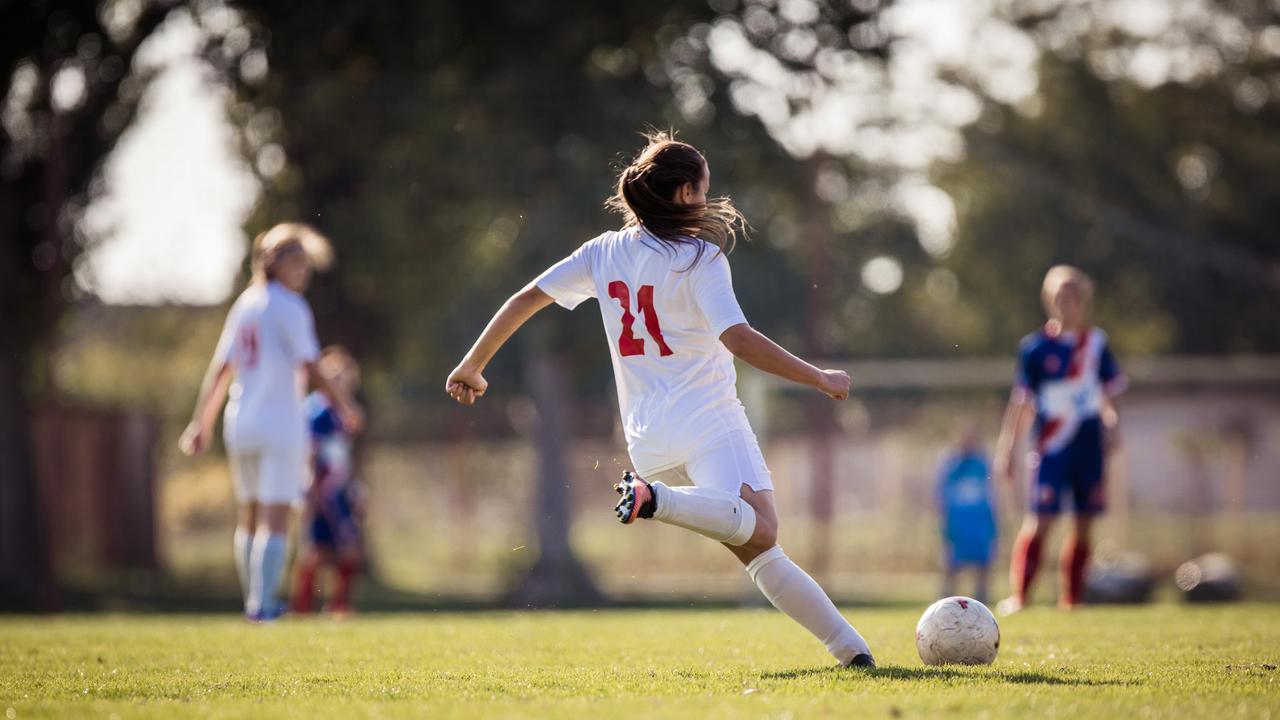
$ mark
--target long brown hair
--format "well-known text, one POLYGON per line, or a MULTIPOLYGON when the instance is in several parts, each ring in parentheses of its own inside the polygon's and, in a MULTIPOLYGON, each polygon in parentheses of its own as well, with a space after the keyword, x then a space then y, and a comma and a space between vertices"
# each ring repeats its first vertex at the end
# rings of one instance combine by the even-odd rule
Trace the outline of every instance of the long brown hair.
POLYGON ((651 131, 644 134, 647 144, 627 167, 623 168, 618 175, 615 192, 605 203, 605 207, 622 215, 627 226, 638 225, 668 247, 684 244, 694 245, 696 254, 690 268, 699 263, 705 248, 704 241, 714 244, 720 252, 727 254, 733 251, 739 234, 746 235, 746 220, 728 197, 709 198, 704 204, 682 204, 673 199, 677 191, 688 182, 697 185, 708 171, 706 160, 700 152, 689 144, 675 140, 673 132, 651 131))

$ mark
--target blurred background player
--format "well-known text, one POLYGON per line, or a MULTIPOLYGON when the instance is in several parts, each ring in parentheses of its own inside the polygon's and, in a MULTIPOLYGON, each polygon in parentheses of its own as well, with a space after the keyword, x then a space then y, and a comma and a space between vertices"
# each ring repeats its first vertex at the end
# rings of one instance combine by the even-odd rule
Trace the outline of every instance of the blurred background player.
POLYGON ((1012 483, 1017 442, 1034 416, 1033 448, 1029 456, 1029 511, 1012 548, 1010 574, 1012 594, 997 606, 1005 614, 1020 610, 1025 604, 1038 569, 1044 540, 1068 495, 1071 499, 1075 523, 1061 551, 1060 608, 1071 609, 1081 602, 1093 519, 1105 510, 1105 450, 1117 441, 1118 412, 1114 399, 1126 385, 1101 329, 1088 326, 1088 310, 1092 295, 1092 280, 1077 268, 1061 265, 1049 269, 1042 286, 1042 302, 1049 318, 1043 328, 1021 340, 1017 362, 1017 380, 1006 411, 996 451, 997 472, 1012 483))
POLYGON ((318 368, 319 349, 312 313, 303 295, 314 269, 328 267, 333 253, 326 239, 306 225, 284 222, 257 236, 252 246, 252 280, 230 311, 203 382, 193 418, 180 439, 181 450, 190 455, 207 449, 219 407, 229 395, 224 418, 224 435, 238 508, 238 522, 234 537, 235 563, 242 590, 246 617, 255 621, 275 620, 284 610, 273 597, 286 561, 286 534, 293 505, 300 500, 306 483, 309 448, 302 394, 307 379, 334 401, 346 427, 357 430, 362 416, 345 391, 330 382, 318 368))
MULTIPOLYGON (((312 483, 306 495, 306 509, 303 522, 306 532, 296 562, 296 578, 293 600, 293 612, 304 614, 312 612, 317 571, 326 566, 333 567, 337 575, 326 608, 331 614, 344 615, 350 613, 353 582, 363 563, 363 489, 354 476, 354 434, 345 429, 334 406, 322 392, 314 392, 307 398, 306 407, 312 445, 312 483)), ((335 387, 353 398, 360 384, 359 365, 343 347, 331 346, 324 349, 319 360, 320 373, 335 387)))
MULTIPOLYGON (((647 146, 619 175, 615 193, 606 206, 624 216, 624 228, 601 234, 546 271, 505 303, 446 381, 446 392, 461 404, 470 405, 488 389, 482 371, 508 338, 535 313, 555 302, 571 310, 590 297, 598 298, 610 349, 629 454, 640 475, 627 472, 617 488, 623 497, 614 510, 625 525, 645 517, 692 530, 724 544, 746 568, 747 574, 771 603, 811 632, 843 666, 875 666, 867 643, 839 612, 822 588, 777 545, 778 522, 770 473, 736 391, 734 355, 761 370, 816 389, 836 400, 847 399, 851 381, 844 371, 819 369, 786 351, 748 324, 734 293, 727 255, 744 220, 728 198, 707 199, 711 173, 701 152, 662 133, 652 133, 647 146)), ((618 559, 640 565, 650 561, 639 538, 618 559)))
POLYGON ((961 433, 955 448, 944 458, 938 480, 937 495, 943 545, 944 580, 942 591, 943 598, 956 594, 956 576, 962 568, 972 568, 976 577, 972 597, 986 603, 989 569, 997 534, 989 463, 979 443, 977 429, 969 428, 961 433))

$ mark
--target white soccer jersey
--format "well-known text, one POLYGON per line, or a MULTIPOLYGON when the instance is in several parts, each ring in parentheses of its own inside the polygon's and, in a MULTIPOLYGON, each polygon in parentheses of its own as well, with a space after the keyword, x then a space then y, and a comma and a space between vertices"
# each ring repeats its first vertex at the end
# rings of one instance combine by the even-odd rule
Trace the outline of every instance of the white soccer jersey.
POLYGON ((668 248, 642 228, 630 227, 594 238, 538 277, 536 285, 568 310, 590 297, 598 298, 612 358, 625 437, 631 458, 639 474, 654 473, 686 463, 693 454, 726 434, 751 430, 736 391, 736 374, 732 356, 718 338, 729 327, 746 322, 733 291, 728 261, 713 244, 703 243, 702 259, 695 264, 696 247, 687 243, 668 248))
POLYGON ((215 361, 229 363, 235 372, 224 417, 224 437, 230 451, 241 453, 277 448, 306 447, 309 440, 303 404, 304 379, 299 372, 300 364, 318 359, 319 351, 311 310, 302 297, 275 282, 253 284, 242 293, 231 309, 215 352, 215 361))

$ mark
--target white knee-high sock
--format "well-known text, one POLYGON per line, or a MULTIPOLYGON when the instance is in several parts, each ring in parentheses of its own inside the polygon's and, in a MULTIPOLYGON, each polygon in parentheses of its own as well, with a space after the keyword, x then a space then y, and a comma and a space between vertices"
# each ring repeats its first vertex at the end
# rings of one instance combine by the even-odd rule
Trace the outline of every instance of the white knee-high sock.
POLYGON ((250 570, 253 535, 242 527, 236 527, 233 538, 233 549, 235 566, 242 593, 242 599, 247 603, 250 587, 250 570))
POLYGON ((250 572, 250 594, 245 609, 251 613, 261 610, 268 602, 272 601, 284 566, 286 550, 286 537, 282 534, 264 532, 260 530, 254 538, 250 572))
POLYGON ((652 519, 691 530, 720 542, 739 547, 749 541, 755 529, 756 519, 754 509, 742 498, 724 491, 693 486, 670 487, 659 481, 651 484, 656 496, 656 508, 652 519))
POLYGON ((802 569, 787 557, 780 547, 776 545, 750 561, 745 570, 767 599, 778 609, 799 623, 820 640, 831 654, 842 664, 847 664, 858 654, 871 654, 867 643, 839 612, 821 587, 802 569))

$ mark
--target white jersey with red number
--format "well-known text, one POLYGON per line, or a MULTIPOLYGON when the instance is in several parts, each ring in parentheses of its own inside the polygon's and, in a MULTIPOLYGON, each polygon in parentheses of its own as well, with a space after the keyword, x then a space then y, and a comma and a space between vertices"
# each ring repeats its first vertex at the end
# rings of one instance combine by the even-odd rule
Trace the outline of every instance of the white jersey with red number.
POLYGON ((214 361, 228 363, 235 373, 224 418, 224 438, 230 451, 241 453, 277 448, 306 447, 309 440, 304 409, 303 378, 299 372, 301 364, 318 359, 319 351, 311 310, 302 297, 274 281, 266 284, 255 283, 245 290, 232 306, 215 352, 214 361))
POLYGON ((693 454, 726 434, 751 430, 737 394, 733 357, 718 339, 728 327, 746 322, 733 291, 728 261, 715 245, 702 243, 702 258, 695 263, 697 246, 690 244, 664 245, 642 228, 630 227, 596 237, 539 276, 535 284, 561 305, 571 310, 587 298, 598 298, 612 358, 625 437, 631 458, 639 474, 653 473, 686 463, 693 454))

